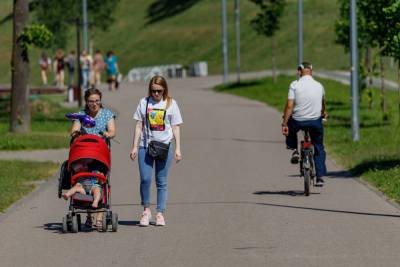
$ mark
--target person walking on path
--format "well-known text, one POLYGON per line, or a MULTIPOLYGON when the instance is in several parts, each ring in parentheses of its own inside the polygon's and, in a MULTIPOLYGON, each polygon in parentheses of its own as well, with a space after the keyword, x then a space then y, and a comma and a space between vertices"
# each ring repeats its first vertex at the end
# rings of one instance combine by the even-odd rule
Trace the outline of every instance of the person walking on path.
POLYGON ((66 61, 67 66, 68 70, 68 86, 70 87, 73 85, 74 81, 74 74, 76 63, 76 58, 75 51, 73 50, 71 50, 68 55, 66 61))
MULTIPOLYGON (((80 111, 79 114, 84 114, 88 115, 94 119, 96 123, 94 127, 89 128, 82 125, 78 119, 74 121, 70 132, 72 139, 83 132, 84 133, 91 134, 110 139, 116 136, 115 116, 113 112, 109 109, 103 107, 102 102, 102 94, 100 90, 92 88, 85 91, 84 100, 85 98, 85 109, 80 111)), ((99 212, 96 219, 96 227, 99 227, 101 225, 103 213, 99 212)), ((87 219, 85 225, 90 228, 92 224, 92 218, 88 213, 87 219)))
POLYGON ((107 81, 109 85, 109 90, 111 91, 115 91, 117 88, 117 77, 119 72, 119 68, 117 62, 117 58, 114 54, 111 50, 107 52, 107 56, 105 61, 107 69, 107 81))
POLYGON ((297 133, 301 129, 309 129, 311 140, 314 146, 314 157, 317 180, 317 185, 323 185, 324 181, 322 177, 326 175, 326 167, 325 163, 326 155, 323 143, 323 136, 324 134, 322 120, 327 115, 325 109, 325 91, 323 86, 312 77, 312 64, 304 61, 298 68, 299 79, 291 83, 289 88, 288 97, 283 116, 282 128, 282 132, 286 137, 286 144, 288 149, 294 150, 291 159, 291 163, 297 164, 299 160, 297 133))
POLYGON ((174 156, 177 163, 182 160, 180 136, 180 126, 183 122, 177 102, 169 96, 169 92, 166 80, 161 76, 154 76, 150 81, 148 89, 148 96, 141 99, 133 116, 136 121, 136 125, 133 138, 133 144, 130 156, 132 160, 138 159, 140 178, 140 188, 141 204, 144 209, 140 219, 140 226, 148 226, 151 218, 150 203, 150 192, 153 169, 155 164, 155 177, 157 189, 157 211, 155 224, 158 226, 165 226, 165 221, 164 214, 166 209, 167 195, 167 181, 169 166, 174 156), (174 137, 175 141, 175 151, 171 142, 174 137))
POLYGON ((55 63, 56 79, 57 87, 62 88, 64 88, 64 82, 65 76, 64 72, 65 66, 65 60, 64 51, 61 49, 57 49, 55 57, 55 63))
POLYGON ((102 55, 100 50, 97 50, 95 53, 93 60, 94 78, 94 82, 95 86, 99 86, 101 82, 101 74, 104 69, 105 65, 105 63, 102 55))
POLYGON ((48 74, 49 66, 51 66, 51 60, 43 51, 39 60, 39 62, 41 73, 41 77, 43 85, 47 85, 48 81, 48 74))
POLYGON ((83 50, 80 57, 81 70, 82 76, 83 82, 82 80, 83 87, 86 91, 89 87, 90 77, 90 72, 92 68, 93 59, 92 58, 87 52, 86 50, 83 50))

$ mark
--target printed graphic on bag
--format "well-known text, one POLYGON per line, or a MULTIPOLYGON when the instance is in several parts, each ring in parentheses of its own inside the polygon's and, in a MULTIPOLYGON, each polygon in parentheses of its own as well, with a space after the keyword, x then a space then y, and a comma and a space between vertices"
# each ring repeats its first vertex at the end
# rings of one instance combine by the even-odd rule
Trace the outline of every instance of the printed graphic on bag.
POLYGON ((148 112, 148 119, 150 126, 150 130, 153 131, 164 131, 165 129, 165 124, 164 122, 165 118, 166 110, 162 109, 150 109, 149 107, 148 112))

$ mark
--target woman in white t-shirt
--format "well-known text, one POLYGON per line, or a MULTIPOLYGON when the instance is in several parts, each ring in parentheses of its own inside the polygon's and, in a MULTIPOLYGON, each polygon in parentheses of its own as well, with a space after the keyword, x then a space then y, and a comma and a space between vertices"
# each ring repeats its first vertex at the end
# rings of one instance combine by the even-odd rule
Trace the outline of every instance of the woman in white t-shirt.
POLYGON ((150 192, 153 169, 155 164, 155 175, 157 190, 157 205, 156 226, 165 226, 164 212, 166 208, 167 192, 167 182, 168 170, 173 157, 178 162, 182 160, 182 156, 180 146, 180 125, 183 123, 179 108, 175 100, 168 95, 168 87, 165 79, 161 76, 156 75, 150 81, 148 89, 148 97, 141 98, 133 117, 137 121, 133 139, 133 144, 130 156, 132 160, 138 159, 140 175, 140 185, 141 203, 144 208, 140 221, 140 226, 148 226, 151 218, 150 203, 150 192), (175 139, 175 148, 171 143, 172 139, 175 139))

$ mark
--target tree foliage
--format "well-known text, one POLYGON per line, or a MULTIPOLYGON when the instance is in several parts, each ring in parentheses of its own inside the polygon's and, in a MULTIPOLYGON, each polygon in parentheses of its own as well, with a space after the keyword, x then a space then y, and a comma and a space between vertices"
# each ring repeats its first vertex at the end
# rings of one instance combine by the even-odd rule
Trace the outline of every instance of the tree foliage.
MULTIPOLYGON (((56 47, 65 48, 69 35, 69 30, 76 19, 82 17, 82 1, 72 0, 33 0, 31 3, 31 8, 34 12, 37 22, 46 26, 54 35, 53 41, 51 44, 52 47, 56 47)), ((114 22, 113 14, 119 0, 87 0, 88 7, 88 16, 89 26, 92 28, 97 28, 104 31, 108 29, 110 25, 114 22)))
POLYGON ((252 27, 256 30, 258 34, 262 34, 268 37, 272 37, 275 33, 280 27, 280 19, 284 10, 286 4, 286 0, 249 0, 259 6, 260 10, 257 14, 255 18, 250 22, 252 27))
POLYGON ((47 48, 51 42, 53 37, 53 34, 49 31, 45 25, 32 24, 28 26, 27 26, 19 36, 18 41, 26 54, 27 56, 28 51, 31 47, 32 45, 41 48, 47 48))

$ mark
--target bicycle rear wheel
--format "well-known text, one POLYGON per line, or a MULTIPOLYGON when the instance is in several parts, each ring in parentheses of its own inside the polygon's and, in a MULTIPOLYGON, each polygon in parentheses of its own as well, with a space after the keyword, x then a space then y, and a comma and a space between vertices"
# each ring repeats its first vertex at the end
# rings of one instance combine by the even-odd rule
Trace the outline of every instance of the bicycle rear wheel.
POLYGON ((305 196, 309 196, 310 194, 310 182, 311 178, 310 171, 309 169, 304 169, 304 194, 305 196))

